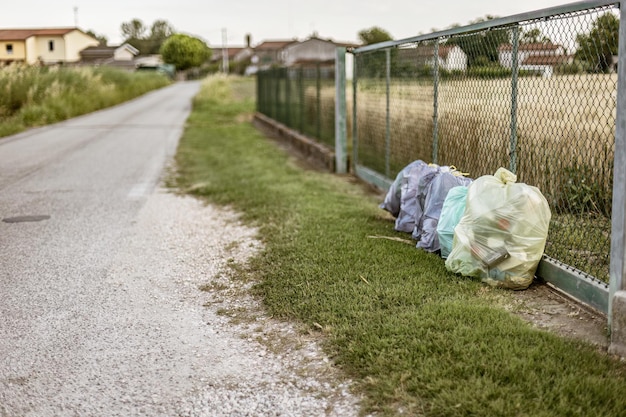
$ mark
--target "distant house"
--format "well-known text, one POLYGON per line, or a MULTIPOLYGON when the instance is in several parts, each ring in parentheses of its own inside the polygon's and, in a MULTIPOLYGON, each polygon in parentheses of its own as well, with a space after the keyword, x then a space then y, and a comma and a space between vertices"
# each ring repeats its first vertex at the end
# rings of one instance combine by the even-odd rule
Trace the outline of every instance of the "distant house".
POLYGON ((126 67, 133 70, 135 66, 134 58, 139 54, 139 50, 127 43, 120 46, 106 46, 102 45, 89 47, 84 49, 80 52, 81 62, 85 64, 96 65, 108 65, 122 67, 126 67))
POLYGON ((134 57, 138 55, 139 50, 127 43, 120 46, 105 46, 101 45, 97 46, 93 46, 83 49, 80 53, 81 61, 90 63, 94 62, 97 63, 101 63, 109 61, 130 61, 134 59, 134 57))
POLYGON ((466 71, 468 64, 468 58, 466 53, 457 45, 438 45, 436 57, 435 56, 435 45, 418 45, 400 49, 398 59, 405 64, 412 64, 418 67, 433 67, 436 65, 440 68, 449 71, 466 71))
POLYGON ((282 65, 283 63, 281 58, 283 49, 289 45, 298 42, 297 40, 272 40, 268 41, 264 41, 254 48, 254 54, 256 58, 257 65, 262 69, 267 68, 273 65, 282 65))
POLYGON ((223 64, 224 60, 225 53, 229 64, 235 63, 236 64, 249 62, 254 53, 253 48, 246 46, 245 47, 239 46, 229 46, 225 48, 212 48, 211 62, 223 64))
MULTIPOLYGON (((573 55, 567 55, 564 47, 550 42, 543 43, 532 43, 522 44, 518 45, 517 60, 520 70, 536 71, 544 76, 548 77, 552 75, 554 67, 565 64, 571 64, 573 61, 573 55)), ((512 68, 513 58, 513 46, 510 44, 501 44, 498 49, 499 64, 506 68, 512 68)))
MULTIPOLYGON (((439 45, 437 49, 437 55, 436 64, 441 68, 448 71, 467 71, 468 58, 466 53, 457 45, 439 45)), ((430 66, 434 66, 435 62, 435 55, 433 45, 428 47, 418 47, 417 55, 418 57, 418 61, 424 61, 424 64, 430 66)))
POLYGON ((99 45, 98 40, 77 28, 49 28, 45 29, 0 29, 0 65, 16 62, 31 64, 40 63, 45 65, 77 62, 81 60, 80 52, 86 48, 99 45))
POLYGON ((334 63, 336 56, 336 47, 348 47, 357 46, 354 44, 336 42, 330 39, 322 39, 314 35, 302 42, 293 42, 283 47, 279 55, 280 61, 282 65, 289 66, 302 65, 314 63, 334 63))
POLYGON ((334 63, 337 47, 344 47, 357 46, 356 44, 337 42, 327 39, 322 39, 314 35, 303 41, 293 40, 272 40, 264 41, 254 47, 250 46, 250 35, 246 36, 246 47, 230 46, 223 48, 212 48, 212 53, 211 61, 215 63, 223 62, 226 53, 229 63, 240 64, 243 73, 248 75, 256 73, 260 69, 265 69, 275 66, 298 66, 321 63, 330 65, 334 63))

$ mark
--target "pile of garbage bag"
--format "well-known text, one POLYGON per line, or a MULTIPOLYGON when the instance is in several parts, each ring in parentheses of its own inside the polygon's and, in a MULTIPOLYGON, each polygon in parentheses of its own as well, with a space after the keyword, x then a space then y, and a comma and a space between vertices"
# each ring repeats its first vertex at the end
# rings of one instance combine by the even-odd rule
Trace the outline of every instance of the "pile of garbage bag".
POLYGON ((411 233, 413 238, 418 241, 418 247, 431 252, 439 251, 439 240, 436 230, 443 204, 449 190, 454 187, 468 185, 472 180, 464 176, 453 167, 428 164, 421 160, 417 160, 406 166, 397 176, 380 207, 388 211, 396 218, 394 230, 411 233))
POLYGON ((498 169, 494 175, 486 175, 474 180, 465 176, 453 167, 430 164, 417 160, 408 165, 399 173, 389 189, 380 207, 395 216, 395 230, 409 233, 416 242, 416 247, 431 252, 437 252, 444 258, 446 267, 449 271, 466 276, 476 277, 491 285, 511 289, 526 289, 532 282, 536 269, 544 251, 551 215, 547 200, 536 187, 516 182, 516 176, 504 168, 498 169))

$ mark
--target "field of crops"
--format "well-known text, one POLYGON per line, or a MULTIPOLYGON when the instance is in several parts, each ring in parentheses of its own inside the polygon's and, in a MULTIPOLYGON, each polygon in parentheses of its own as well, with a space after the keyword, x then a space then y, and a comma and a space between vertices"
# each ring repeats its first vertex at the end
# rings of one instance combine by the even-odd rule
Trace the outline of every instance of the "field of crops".
MULTIPOLYGON (((517 99, 517 161, 520 180, 540 187, 547 194, 558 197, 563 181, 563 173, 572 170, 591 170, 594 178, 604 186, 608 186, 612 166, 617 75, 575 75, 546 78, 524 77, 519 79, 517 99)), ((441 81, 438 91, 438 132, 439 144, 438 163, 452 164, 476 176, 492 172, 503 164, 508 167, 511 142, 511 79, 484 80, 483 79, 441 81)), ((433 129, 433 84, 403 81, 391 85, 389 102, 391 153, 392 166, 402 166, 414 156, 420 155, 427 159, 432 159, 433 129)), ((377 84, 368 83, 358 91, 358 130, 359 146, 372 147, 375 154, 385 153, 386 123, 386 99, 384 82, 377 84)))

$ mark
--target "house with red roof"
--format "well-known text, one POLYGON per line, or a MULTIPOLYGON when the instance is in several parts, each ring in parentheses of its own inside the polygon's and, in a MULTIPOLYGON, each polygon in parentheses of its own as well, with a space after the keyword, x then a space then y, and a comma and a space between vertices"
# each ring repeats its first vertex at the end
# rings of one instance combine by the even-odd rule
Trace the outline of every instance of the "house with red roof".
POLYGON ((75 27, 63 28, 23 29, 0 29, 0 65, 16 62, 31 64, 39 63, 46 65, 77 62, 81 60, 80 52, 86 48, 100 45, 98 40, 75 27))
MULTIPOLYGON (((517 56, 517 60, 520 70, 535 71, 547 77, 551 76, 555 67, 560 65, 571 64, 573 61, 573 55, 566 54, 566 49, 561 45, 555 44, 551 42, 543 42, 541 43, 521 43, 518 47, 517 56)), ((506 68, 512 68, 513 58, 513 45, 509 44, 501 44, 498 49, 499 64, 506 68)))

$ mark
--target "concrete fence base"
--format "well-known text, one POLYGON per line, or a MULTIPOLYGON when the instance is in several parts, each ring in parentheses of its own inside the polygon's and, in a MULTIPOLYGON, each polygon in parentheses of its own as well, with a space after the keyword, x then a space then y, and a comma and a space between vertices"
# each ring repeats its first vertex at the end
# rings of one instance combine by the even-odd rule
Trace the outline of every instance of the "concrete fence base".
POLYGON ((293 149, 297 151, 302 157, 315 165, 331 172, 335 172, 335 152, 327 147, 300 133, 293 130, 285 125, 278 122, 258 112, 254 116, 254 125, 274 137, 286 143, 293 149))
POLYGON ((626 291, 617 291, 614 295, 612 305, 611 336, 611 343, 609 347, 609 353, 623 357, 626 357, 626 291))

